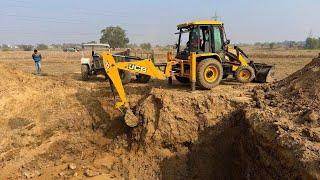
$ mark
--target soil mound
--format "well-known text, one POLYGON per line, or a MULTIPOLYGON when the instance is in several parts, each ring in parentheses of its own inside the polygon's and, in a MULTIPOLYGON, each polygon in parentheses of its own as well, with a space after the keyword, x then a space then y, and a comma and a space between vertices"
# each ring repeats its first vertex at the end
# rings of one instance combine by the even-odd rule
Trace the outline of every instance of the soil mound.
POLYGON ((259 109, 251 109, 248 115, 249 122, 255 131, 267 140, 276 142, 283 150, 279 152, 286 160, 289 169, 295 169, 299 177, 306 179, 320 179, 320 121, 319 101, 320 93, 319 91, 320 83, 319 79, 320 75, 320 59, 317 58, 300 70, 279 82, 266 86, 255 88, 254 93, 254 98, 259 109))
POLYGON ((140 117, 144 121, 143 126, 143 130, 140 135, 146 145, 162 144, 170 145, 181 144, 185 144, 192 143, 198 140, 199 132, 203 131, 206 128, 213 125, 223 118, 228 113, 234 108, 228 103, 226 98, 214 96, 207 93, 201 93, 178 92, 174 90, 171 91, 159 89, 153 89, 148 97, 142 101, 137 110, 140 117))
MULTIPOLYGON (((41 176, 50 177, 59 179, 76 175, 80 177, 86 176, 83 173, 92 167, 92 159, 94 153, 97 156, 106 152, 106 148, 100 148, 109 143, 114 136, 123 133, 124 129, 122 125, 118 128, 110 133, 105 133, 110 129, 111 123, 116 128, 118 121, 112 121, 112 117, 106 112, 105 107, 101 102, 109 102, 107 96, 103 97, 105 94, 91 90, 93 85, 88 83, 84 86, 81 82, 77 82, 60 77, 37 76, 20 71, 4 65, 0 64, 0 141, 0 179, 7 179, 34 178, 41 176), (68 168, 69 163, 76 164, 77 168, 68 168), (98 130, 92 130, 94 126, 98 130)), ((117 116, 116 112, 113 116, 117 116)))
POLYGON ((276 84, 276 88, 282 95, 290 100, 295 100, 302 104, 308 104, 314 107, 319 107, 320 103, 320 58, 314 58, 311 63, 307 64, 305 67, 298 71, 281 81, 276 84))

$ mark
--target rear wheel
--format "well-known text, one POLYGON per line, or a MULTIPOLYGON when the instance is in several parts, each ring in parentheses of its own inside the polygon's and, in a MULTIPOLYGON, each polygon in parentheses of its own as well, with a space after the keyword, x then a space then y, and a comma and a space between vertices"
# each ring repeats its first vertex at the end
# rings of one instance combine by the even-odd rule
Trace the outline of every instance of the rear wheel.
POLYGON ((82 64, 81 67, 81 73, 82 79, 83 81, 87 81, 89 78, 89 66, 85 64, 82 64))
POLYGON ((185 84, 190 83, 190 79, 186 77, 177 76, 177 74, 175 77, 177 81, 179 81, 181 83, 185 84))
POLYGON ((253 81, 255 77, 255 73, 254 69, 250 66, 241 66, 236 70, 235 75, 236 80, 242 83, 248 83, 253 81))
POLYGON ((147 75, 143 74, 137 74, 136 76, 137 82, 142 83, 148 83, 150 81, 151 77, 147 75))
POLYGON ((211 89, 217 86, 221 82, 223 75, 223 68, 221 64, 218 60, 212 59, 204 59, 206 60, 202 60, 198 65, 197 70, 197 83, 201 88, 206 89, 211 89))

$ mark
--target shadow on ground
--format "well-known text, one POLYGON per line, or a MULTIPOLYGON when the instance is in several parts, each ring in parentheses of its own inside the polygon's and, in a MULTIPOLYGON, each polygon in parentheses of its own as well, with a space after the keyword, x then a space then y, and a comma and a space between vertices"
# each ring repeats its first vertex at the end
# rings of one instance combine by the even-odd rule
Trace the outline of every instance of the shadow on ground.
MULTIPOLYGON (((98 76, 90 76, 88 81, 87 79, 87 83, 88 82, 102 82, 106 81, 104 76, 100 75, 98 76)), ((83 81, 80 73, 73 73, 70 75, 72 79, 77 81, 86 82, 86 81, 83 81)))
POLYGON ((241 109, 239 111, 232 113, 218 124, 213 127, 208 128, 201 132, 198 140, 196 143, 188 145, 189 151, 185 154, 178 154, 170 158, 164 159, 161 164, 161 179, 167 179, 238 179, 296 179, 300 177, 299 172, 292 168, 288 168, 287 162, 278 155, 275 146, 265 144, 265 142, 251 130, 245 120, 245 114, 241 109))
POLYGON ((118 136, 129 133, 129 128, 125 124, 122 118, 121 114, 111 107, 105 104, 109 103, 102 101, 109 101, 111 100, 105 97, 110 97, 105 89, 89 90, 83 88, 78 90, 78 93, 76 94, 77 98, 81 104, 85 107, 91 118, 92 122, 92 129, 96 131, 100 131, 108 138, 114 139, 118 136))

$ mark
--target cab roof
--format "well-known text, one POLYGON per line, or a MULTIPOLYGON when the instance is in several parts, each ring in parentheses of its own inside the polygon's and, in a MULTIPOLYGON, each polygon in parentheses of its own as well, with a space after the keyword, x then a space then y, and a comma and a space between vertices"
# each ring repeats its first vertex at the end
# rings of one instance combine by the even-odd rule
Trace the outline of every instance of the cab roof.
POLYGON ((91 43, 87 44, 83 44, 84 47, 103 47, 110 48, 110 45, 108 44, 94 43, 91 43))
POLYGON ((223 22, 214 20, 202 20, 198 21, 196 21, 180 24, 176 26, 179 28, 188 27, 194 25, 223 25, 223 22))

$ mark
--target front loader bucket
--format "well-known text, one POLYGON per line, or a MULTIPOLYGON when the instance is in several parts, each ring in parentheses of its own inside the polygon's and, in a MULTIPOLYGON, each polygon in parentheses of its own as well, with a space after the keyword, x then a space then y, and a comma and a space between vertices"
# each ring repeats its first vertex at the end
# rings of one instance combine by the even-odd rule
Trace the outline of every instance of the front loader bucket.
POLYGON ((274 66, 273 65, 269 65, 261 63, 252 63, 254 62, 250 63, 250 67, 251 66, 254 68, 256 76, 254 82, 261 83, 263 83, 270 82, 272 78, 273 74, 271 71, 274 66))

